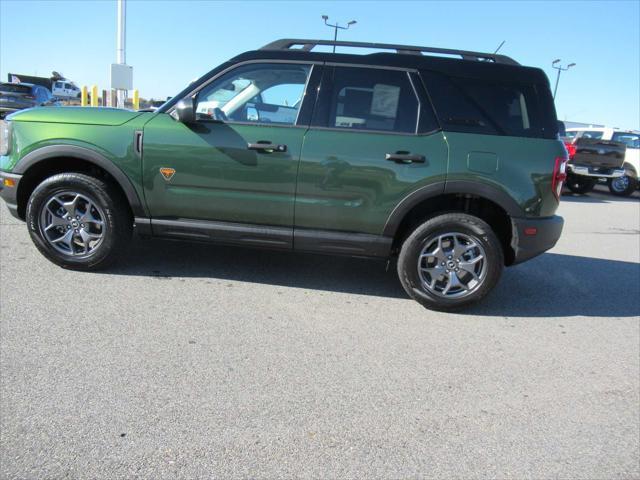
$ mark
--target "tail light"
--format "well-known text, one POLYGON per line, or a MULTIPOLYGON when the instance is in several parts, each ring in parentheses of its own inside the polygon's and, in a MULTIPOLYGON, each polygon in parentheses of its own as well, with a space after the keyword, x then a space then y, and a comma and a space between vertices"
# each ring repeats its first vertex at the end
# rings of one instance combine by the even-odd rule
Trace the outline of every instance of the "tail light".
POLYGON ((567 151, 569 160, 572 160, 574 156, 576 153, 576 147, 573 143, 567 142, 565 142, 565 147, 567 151))
POLYGON ((567 163, 569 158, 565 156, 556 157, 553 171, 552 183, 551 184, 552 191, 556 199, 559 201, 562 188, 563 184, 567 177, 566 170, 567 163))

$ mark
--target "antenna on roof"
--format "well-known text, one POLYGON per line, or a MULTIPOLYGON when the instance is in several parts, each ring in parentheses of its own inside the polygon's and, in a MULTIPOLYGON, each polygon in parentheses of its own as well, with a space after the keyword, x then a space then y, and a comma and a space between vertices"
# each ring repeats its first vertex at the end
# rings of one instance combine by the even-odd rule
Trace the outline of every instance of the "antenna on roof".
POLYGON ((503 40, 493 53, 496 54, 497 54, 497 53, 505 43, 506 41, 507 40, 503 40))

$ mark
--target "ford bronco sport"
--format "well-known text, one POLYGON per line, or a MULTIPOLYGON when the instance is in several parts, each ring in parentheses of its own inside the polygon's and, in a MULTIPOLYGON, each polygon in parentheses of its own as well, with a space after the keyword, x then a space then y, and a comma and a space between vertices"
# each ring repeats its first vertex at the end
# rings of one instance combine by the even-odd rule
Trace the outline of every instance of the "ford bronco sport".
POLYGON ((32 109, 11 115, 0 127, 0 193, 13 215, 25 220, 35 245, 46 258, 65 268, 92 270, 106 267, 126 248, 132 232, 153 236, 300 251, 388 258, 396 255, 399 279, 409 295, 428 308, 450 311, 483 299, 496 284, 504 267, 525 261, 555 246, 564 222, 555 215, 568 157, 559 136, 556 115, 546 75, 540 69, 525 67, 503 55, 413 46, 313 40, 278 40, 258 50, 241 54, 204 75, 154 112, 79 107, 32 109), (326 45, 385 50, 369 54, 324 53, 315 47, 326 45))

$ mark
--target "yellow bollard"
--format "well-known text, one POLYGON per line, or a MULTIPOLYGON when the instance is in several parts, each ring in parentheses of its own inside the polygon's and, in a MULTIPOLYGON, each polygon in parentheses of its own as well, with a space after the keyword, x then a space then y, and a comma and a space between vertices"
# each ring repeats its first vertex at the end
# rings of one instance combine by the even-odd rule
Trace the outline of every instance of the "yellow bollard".
POLYGON ((138 89, 134 89, 133 94, 133 110, 139 110, 139 91, 138 89))
POLYGON ((88 90, 86 86, 83 86, 81 90, 81 105, 82 107, 86 107, 88 103, 88 90))
POLYGON ((98 105, 98 87, 94 84, 91 89, 91 106, 93 107, 97 107, 98 105))

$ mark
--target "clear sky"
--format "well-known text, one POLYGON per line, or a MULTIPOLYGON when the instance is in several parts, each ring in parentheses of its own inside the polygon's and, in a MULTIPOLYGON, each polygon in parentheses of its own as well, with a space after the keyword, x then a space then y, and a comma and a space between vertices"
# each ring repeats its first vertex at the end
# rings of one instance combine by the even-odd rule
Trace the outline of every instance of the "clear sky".
MULTIPOLYGON (((334 32, 322 24, 322 13, 343 24, 355 18, 358 23, 348 31, 340 31, 340 39, 424 45, 486 51, 492 51, 505 39, 501 52, 524 64, 544 68, 554 85, 556 71, 551 69, 551 61, 560 57, 565 64, 574 62, 578 65, 562 75, 556 101, 559 119, 607 124, 624 128, 640 128, 640 5, 638 1, 443 2, 356 1, 308 2, 242 1, 232 2, 127 0, 127 63, 134 67, 134 84, 145 98, 163 98, 179 92, 188 82, 238 53, 259 47, 279 37, 330 38, 334 32)), ((108 87, 110 65, 116 58, 116 1, 60 1, 0 0, 0 76, 5 82, 8 72, 48 76, 53 69, 82 85, 97 84, 100 89, 108 87)))

